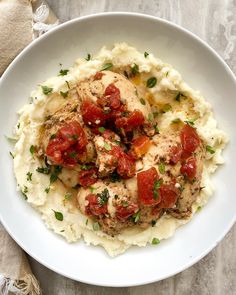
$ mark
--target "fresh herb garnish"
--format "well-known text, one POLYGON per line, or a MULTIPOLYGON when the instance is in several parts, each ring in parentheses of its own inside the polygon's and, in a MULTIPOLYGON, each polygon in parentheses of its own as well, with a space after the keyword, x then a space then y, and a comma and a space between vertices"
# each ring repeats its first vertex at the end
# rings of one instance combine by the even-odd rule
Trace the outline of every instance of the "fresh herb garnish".
POLYGON ((99 127, 98 130, 100 133, 104 133, 106 129, 103 127, 99 127))
POLYGON ((96 189, 96 188, 91 186, 89 188, 92 194, 96 189))
POLYGON ((144 52, 144 57, 147 58, 149 54, 148 52, 144 52))
POLYGON ((87 61, 91 60, 91 54, 87 54, 87 57, 84 59, 87 61))
POLYGON ((29 187, 25 186, 24 187, 21 191, 21 192, 24 197, 26 201, 28 198, 26 194, 28 193, 28 188, 29 187))
POLYGON ((55 167, 54 165, 54 170, 51 174, 50 179, 50 184, 54 183, 58 178, 58 174, 61 173, 62 167, 63 166, 56 165, 55 167))
POLYGON ((104 144, 104 148, 108 151, 110 151, 112 149, 111 145, 106 142, 104 144))
POLYGON ((135 64, 131 66, 131 72, 134 76, 139 73, 139 66, 136 64, 135 64))
POLYGON ((59 76, 64 76, 68 74, 69 70, 67 69, 61 69, 59 73, 59 76))
POLYGON ((48 95, 52 93, 53 89, 53 88, 46 86, 41 86, 43 93, 43 94, 48 95))
POLYGON ((155 133, 159 134, 160 133, 159 129, 157 125, 157 123, 154 125, 155 133))
POLYGON ((116 194, 115 196, 114 196, 115 201, 116 200, 120 197, 116 194))
POLYGON ((77 155, 78 154, 74 151, 73 151, 69 153, 69 157, 75 159, 77 155))
POLYGON ((173 107, 169 104, 164 104, 162 108, 162 112, 165 113, 171 110, 172 108, 173 107))
POLYGON ((165 164, 164 163, 160 163, 158 167, 160 173, 163 174, 165 173, 165 164))
POLYGON ((60 94, 63 98, 67 98, 68 94, 68 91, 65 92, 61 91, 60 90, 60 94))
POLYGON ((156 85, 157 81, 157 78, 156 77, 152 77, 148 79, 146 83, 146 87, 151 88, 152 88, 156 85))
POLYGON ((51 167, 38 167, 36 170, 37 172, 48 175, 49 174, 51 169, 49 168, 51 167))
POLYGON ((211 153, 209 154, 214 154, 215 152, 215 151, 212 146, 208 145, 206 147, 207 152, 211 153))
POLYGON ((162 183, 162 179, 158 179, 160 180, 155 180, 153 190, 153 195, 155 200, 157 200, 159 196, 159 191, 158 191, 162 183))
POLYGON ((50 190, 50 186, 46 188, 45 187, 45 192, 48 194, 50 190))
POLYGON ((126 201, 122 201, 122 206, 124 207, 128 207, 129 205, 130 204, 126 201))
POLYGON ((156 118, 157 118, 159 113, 157 112, 153 112, 153 117, 156 118))
POLYGON ((140 102, 142 105, 146 105, 146 101, 142 98, 140 98, 140 102))
POLYGON ((196 120, 187 120, 183 122, 185 122, 185 123, 192 127, 194 126, 194 121, 196 120))
POLYGON ((148 119, 150 122, 153 121, 154 118, 152 113, 149 113, 148 115, 148 119))
POLYGON ((52 210, 54 213, 56 219, 60 221, 63 221, 63 214, 60 212, 56 211, 52 209, 52 210))
POLYGON ((56 134, 52 134, 50 137, 50 141, 51 140, 56 138, 56 134))
POLYGON ((202 206, 198 206, 196 211, 199 212, 202 208, 202 206))
POLYGON ((88 224, 88 219, 86 219, 86 223, 85 221, 86 227, 88 224))
POLYGON ((70 89, 70 86, 68 81, 65 81, 65 82, 67 85, 68 89, 70 89))
POLYGON ((110 181, 114 183, 114 182, 118 182, 121 181, 121 178, 119 174, 115 171, 116 172, 111 173, 110 176, 110 181))
POLYGON ((20 127, 20 123, 18 123, 17 126, 18 130, 20 127))
POLYGON ((93 230, 96 231, 100 230, 100 224, 98 222, 94 222, 96 223, 93 223, 93 230))
POLYGON ((153 238, 152 241, 152 245, 158 245, 160 242, 161 241, 157 238, 153 238))
POLYGON ((134 223, 137 223, 139 221, 140 217, 141 211, 139 211, 137 212, 132 215, 132 219, 134 223))
POLYGON ((72 198, 72 194, 68 192, 67 192, 64 197, 65 200, 70 200, 72 198))
POLYGON ((12 158, 14 159, 14 157, 15 157, 11 151, 9 153, 12 158))
POLYGON ((180 102, 181 93, 179 91, 175 98, 176 101, 180 102))
POLYGON ((80 164, 80 169, 83 170, 89 170, 91 167, 91 165, 85 164, 81 165, 80 164))
POLYGON ((108 63, 104 64, 101 70, 102 71, 111 69, 113 66, 113 64, 111 63, 108 63))
POLYGON ((32 173, 31 172, 27 172, 26 176, 27 174, 27 181, 32 181, 32 173))
POLYGON ((98 201, 101 206, 107 203, 109 198, 110 197, 109 192, 107 188, 105 188, 101 193, 97 194, 98 198, 98 201))
POLYGON ((174 120, 173 118, 172 123, 176 124, 181 122, 182 121, 178 118, 175 119, 174 120))
POLYGON ((156 220, 152 220, 151 223, 152 227, 154 227, 155 226, 157 221, 156 220))
POLYGON ((33 156, 35 152, 35 147, 36 146, 32 145, 30 147, 30 152, 33 156))

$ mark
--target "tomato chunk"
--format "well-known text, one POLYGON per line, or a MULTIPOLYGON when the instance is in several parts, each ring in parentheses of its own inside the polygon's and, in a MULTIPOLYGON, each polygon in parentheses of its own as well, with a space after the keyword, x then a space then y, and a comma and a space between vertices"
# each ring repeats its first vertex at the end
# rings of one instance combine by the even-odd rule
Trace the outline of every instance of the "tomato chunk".
POLYGON ((200 144, 200 139, 195 129, 187 124, 186 124, 181 131, 181 132, 180 136, 182 145, 184 152, 190 153, 190 154, 194 152, 200 144))
POLYGON ((125 205, 118 205, 116 208, 116 216, 119 220, 123 221, 127 219, 127 218, 131 216, 138 211, 138 205, 132 202, 128 202, 128 204, 124 206, 125 205))
POLYGON ((105 90, 105 96, 109 98, 109 106, 113 109, 117 109, 119 108, 121 104, 120 97, 120 90, 112 83, 108 85, 108 86, 105 90))
POLYGON ((85 211, 87 215, 92 215, 97 216, 102 215, 107 213, 107 204, 102 204, 104 205, 99 204, 98 198, 97 195, 93 194, 88 194, 90 195, 86 196, 86 200, 88 201, 88 205, 85 207, 85 211))
POLYGON ((94 76, 94 80, 101 80, 103 75, 105 74, 101 72, 97 72, 94 76))
POLYGON ((122 128, 126 131, 131 131, 143 125, 144 121, 145 120, 143 115, 141 111, 137 110, 132 111, 127 117, 124 117, 116 119, 115 123, 116 127, 121 128, 122 128))
POLYGON ((196 158, 192 157, 190 158, 188 158, 185 163, 182 164, 180 171, 183 175, 186 175, 189 179, 193 179, 196 175, 196 171, 197 167, 196 162, 196 158))
POLYGON ((158 191, 155 195, 155 185, 157 182, 159 178, 159 176, 155 167, 153 167, 145 171, 139 172, 137 175, 138 196, 138 199, 141 204, 148 205, 153 205, 157 204, 161 202, 161 197, 159 193, 158 195, 158 191))
POLYGON ((162 184, 160 188, 161 201, 160 206, 162 208, 172 208, 175 204, 177 200, 179 193, 178 195, 178 190, 172 184, 166 185, 168 184, 162 184))
POLYGON ((86 187, 91 185, 97 182, 98 178, 98 173, 97 168, 94 167, 88 170, 83 170, 79 172, 78 182, 81 186, 86 187))
POLYGON ((128 156, 125 152, 121 153, 119 159, 118 157, 118 162, 117 171, 119 175, 123 178, 130 178, 134 176, 136 171, 136 168, 135 161, 129 154, 128 156))
POLYGON ((94 126, 102 126, 104 125, 107 118, 106 114, 104 113, 103 109, 94 103, 88 100, 86 100, 82 102, 81 107, 81 112, 83 119, 84 122, 89 125, 94 126))
POLYGON ((147 152, 151 144, 149 137, 145 136, 140 136, 136 138, 132 141, 131 152, 131 154, 136 158, 134 159, 138 159, 147 152))
POLYGON ((182 149, 180 145, 178 146, 172 146, 170 149, 170 164, 174 165, 178 163, 181 158, 182 154, 182 149))

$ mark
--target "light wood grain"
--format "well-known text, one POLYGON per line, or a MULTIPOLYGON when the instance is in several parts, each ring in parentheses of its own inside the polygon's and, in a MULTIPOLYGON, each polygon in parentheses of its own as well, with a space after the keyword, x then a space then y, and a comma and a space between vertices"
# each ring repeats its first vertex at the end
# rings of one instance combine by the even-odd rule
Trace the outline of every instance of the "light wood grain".
MULTIPOLYGON (((108 11, 128 11, 144 13, 161 17, 183 26, 203 39, 219 53, 236 74, 236 0, 132 0, 48 0, 48 2, 61 21, 63 22, 76 17, 99 12, 108 11)), ((209 254, 198 263, 181 273, 173 277, 163 281, 143 286, 128 288, 107 288, 92 286, 76 282, 61 276, 49 270, 30 258, 32 269, 40 281, 43 290, 43 294, 50 295, 70 295, 74 294, 93 295, 141 295, 145 294, 172 295, 236 295, 236 227, 235 225, 221 243, 209 254)), ((159 262, 155 262, 157 266, 159 262)))

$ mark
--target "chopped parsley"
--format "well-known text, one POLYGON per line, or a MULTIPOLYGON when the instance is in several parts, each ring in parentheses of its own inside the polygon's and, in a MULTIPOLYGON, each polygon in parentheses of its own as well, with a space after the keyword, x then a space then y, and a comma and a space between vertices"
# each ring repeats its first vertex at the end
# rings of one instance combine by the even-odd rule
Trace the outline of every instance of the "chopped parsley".
POLYGON ((88 225, 88 220, 87 218, 85 224, 88 225))
POLYGON ((165 164, 164 163, 160 163, 158 167, 160 173, 163 174, 165 173, 165 164))
POLYGON ((187 120, 183 122, 185 122, 185 123, 192 127, 194 126, 194 121, 196 120, 187 120))
POLYGON ((111 63, 108 63, 104 64, 101 70, 102 71, 111 69, 113 66, 113 64, 111 63))
POLYGON ((69 157, 75 159, 77 155, 78 154, 74 151, 73 151, 69 153, 69 157))
POLYGON ((83 170, 89 170, 91 167, 91 165, 85 164, 81 165, 80 164, 80 169, 83 170))
POLYGON ((51 174, 50 179, 50 184, 54 183, 58 178, 58 174, 61 173, 62 167, 63 166, 56 165, 55 167, 54 165, 54 170, 51 174))
POLYGON ((98 222, 94 222, 96 223, 93 223, 93 230, 96 231, 100 230, 100 224, 98 222))
POLYGON ((56 134, 52 134, 50 137, 50 141, 51 140, 56 138, 56 134))
POLYGON ((30 147, 30 152, 33 156, 35 152, 35 147, 36 146, 32 145, 30 147))
POLYGON ((164 104, 162 108, 162 112, 165 113, 171 110, 172 108, 173 107, 169 104, 164 104))
POLYGON ((160 242, 161 241, 157 238, 153 238, 152 241, 152 245, 158 245, 160 242))
POLYGON ((68 81, 65 81, 67 85, 68 89, 70 89, 70 86, 68 81))
POLYGON ((52 209, 52 210, 54 213, 56 219, 60 221, 63 221, 63 214, 60 212, 56 211, 52 209))
POLYGON ((148 52, 144 52, 144 56, 146 59, 149 55, 149 53, 148 52))
POLYGON ((155 133, 159 134, 160 133, 159 129, 157 125, 157 122, 154 126, 155 133))
POLYGON ((152 113, 149 113, 148 115, 148 119, 150 122, 153 121, 154 118, 152 113))
POLYGON ((153 192, 153 196, 155 200, 157 200, 159 196, 159 191, 158 191, 161 185, 162 181, 162 179, 158 179, 160 180, 156 180, 154 183, 153 192))
POLYGON ((31 172, 27 172, 26 176, 27 174, 27 181, 32 181, 32 173, 31 172))
POLYGON ((50 186, 46 188, 45 187, 45 192, 48 194, 50 190, 50 186))
POLYGON ((137 212, 132 215, 132 219, 134 223, 137 223, 139 221, 140 217, 141 211, 139 211, 137 212))
POLYGON ((98 201, 101 206, 107 203, 109 198, 110 197, 109 192, 107 188, 105 188, 101 193, 97 194, 98 198, 98 201))
POLYGON ((134 76, 139 73, 139 66, 136 64, 135 64, 131 66, 131 71, 134 76))
POLYGON ((100 133, 104 133, 106 129, 103 127, 99 127, 98 130, 100 133))
POLYGON ((142 105, 146 105, 146 101, 142 98, 140 98, 140 102, 142 105))
POLYGON ((182 121, 178 118, 174 119, 173 118, 172 123, 175 124, 180 123, 182 121))
POLYGON ((91 186, 89 188, 92 194, 96 189, 96 188, 91 186))
POLYGON ((212 146, 208 145, 206 147, 207 152, 211 153, 209 154, 214 154, 215 152, 215 151, 212 146))
POLYGON ((17 126, 18 130, 20 127, 20 123, 18 123, 17 126))
POLYGON ((130 204, 126 201, 122 201, 122 206, 124 207, 128 207, 129 205, 130 204))
POLYGON ((157 221, 156 220, 152 220, 151 223, 152 227, 154 227, 155 226, 157 221))
POLYGON ((157 81, 157 78, 156 77, 152 77, 148 79, 146 83, 146 87, 148 88, 152 88, 156 85, 157 81))
POLYGON ((110 176, 110 181, 114 183, 114 182, 118 182, 121 181, 121 178, 119 174, 115 171, 116 172, 111 173, 110 176))
POLYGON ((68 96, 68 92, 70 91, 62 92, 64 91, 60 91, 60 95, 64 98, 67 98, 68 96))
POLYGON ((69 70, 67 69, 61 69, 59 73, 59 76, 64 76, 68 74, 69 70))
POLYGON ((25 200, 27 200, 28 199, 27 195, 28 191, 28 187, 27 186, 23 186, 25 187, 21 190, 23 197, 24 195, 25 200))
POLYGON ((158 116, 158 112, 153 112, 154 119, 155 118, 159 117, 158 116))
POLYGON ((176 101, 180 102, 181 93, 179 92, 178 92, 175 98, 176 101))
POLYGON ((91 54, 87 54, 87 57, 84 59, 87 61, 91 60, 91 54))
POLYGON ((14 157, 15 157, 11 151, 9 153, 12 158, 14 159, 14 157))
POLYGON ((43 94, 48 95, 52 93, 53 89, 53 88, 46 86, 41 86, 43 94))
POLYGON ((112 149, 111 145, 105 142, 104 144, 104 148, 108 151, 110 151, 112 149))
POLYGON ((72 194, 68 192, 67 192, 64 197, 65 200, 70 200, 72 198, 72 194))
POLYGON ((202 208, 202 206, 198 206, 196 211, 199 212, 202 208))
POLYGON ((38 172, 43 174, 47 174, 48 175, 49 174, 51 169, 49 168, 51 167, 39 167, 35 170, 38 172))

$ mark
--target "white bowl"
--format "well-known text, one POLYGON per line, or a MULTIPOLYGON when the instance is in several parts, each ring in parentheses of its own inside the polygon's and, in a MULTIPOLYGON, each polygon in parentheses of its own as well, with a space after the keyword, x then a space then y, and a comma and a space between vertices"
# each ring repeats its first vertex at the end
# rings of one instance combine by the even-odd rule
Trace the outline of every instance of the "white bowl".
POLYGON ((164 279, 177 273, 194 264, 218 244, 234 223, 236 214, 235 161, 236 135, 235 137, 236 82, 232 72, 219 56, 205 43, 189 32, 173 24, 157 18, 139 14, 123 13, 102 13, 73 20, 61 25, 29 45, 14 61, 1 78, 0 87, 0 127, 0 145, 1 149, 0 168, 1 189, 0 200, 0 214, 1 220, 8 232, 24 250, 41 263, 60 274, 79 281, 104 286, 128 286, 144 284, 164 279), (97 52, 101 46, 124 41, 134 46, 141 51, 151 52, 164 61, 173 65, 193 88, 198 89, 212 105, 220 127, 230 135, 230 143, 227 147, 224 154, 227 163, 214 174, 215 193, 201 212, 195 215, 192 221, 177 230, 174 236, 157 246, 148 246, 144 248, 133 247, 124 254, 116 258, 110 258, 101 247, 86 246, 83 241, 73 244, 69 244, 61 238, 46 228, 37 212, 26 203, 20 194, 16 192, 16 184, 12 169, 12 161, 9 155, 10 146, 4 138, 4 134, 10 134, 16 121, 16 111, 27 102, 30 92, 39 83, 58 72, 60 62, 65 69, 72 64, 76 58, 97 52))

